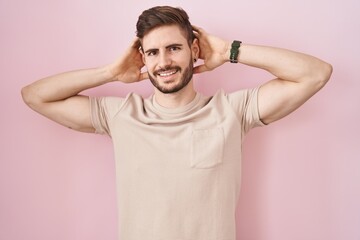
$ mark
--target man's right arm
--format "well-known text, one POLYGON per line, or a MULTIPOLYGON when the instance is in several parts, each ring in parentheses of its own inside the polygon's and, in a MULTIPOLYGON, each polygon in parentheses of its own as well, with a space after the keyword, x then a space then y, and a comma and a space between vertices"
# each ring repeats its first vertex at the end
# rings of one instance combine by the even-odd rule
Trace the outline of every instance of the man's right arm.
POLYGON ((80 70, 58 74, 37 81, 27 86, 22 89, 22 96, 26 104, 35 111, 60 124, 72 129, 84 132, 95 132, 91 122, 89 101, 88 97, 84 96, 78 95, 81 91, 101 85, 111 81, 111 76, 105 67, 92 69, 80 70))
POLYGON ((139 43, 136 38, 123 56, 113 63, 103 67, 67 72, 41 79, 23 88, 21 92, 24 102, 35 111, 56 122, 67 127, 78 131, 87 132, 94 132, 95 130, 92 125, 90 113, 90 103, 88 97, 79 95, 82 91, 105 84, 112 81, 121 81, 127 83, 140 81, 147 78, 147 73, 141 73, 141 69, 144 65, 139 50, 139 43))

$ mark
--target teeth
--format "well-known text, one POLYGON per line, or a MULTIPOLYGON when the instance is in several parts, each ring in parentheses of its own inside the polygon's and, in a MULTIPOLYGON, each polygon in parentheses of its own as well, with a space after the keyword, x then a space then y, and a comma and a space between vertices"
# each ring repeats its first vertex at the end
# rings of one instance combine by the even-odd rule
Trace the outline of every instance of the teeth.
POLYGON ((169 76, 177 72, 176 71, 175 69, 174 71, 165 73, 159 73, 160 76, 164 77, 169 76))

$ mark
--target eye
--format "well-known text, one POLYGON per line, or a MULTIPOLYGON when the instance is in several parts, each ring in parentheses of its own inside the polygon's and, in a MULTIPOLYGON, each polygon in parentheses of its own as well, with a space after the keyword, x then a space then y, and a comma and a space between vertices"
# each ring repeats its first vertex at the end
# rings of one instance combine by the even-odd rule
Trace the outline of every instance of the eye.
POLYGON ((168 49, 172 52, 180 50, 181 48, 177 46, 173 46, 168 49))
POLYGON ((154 56, 158 53, 156 52, 158 51, 155 50, 147 52, 147 56, 154 56))

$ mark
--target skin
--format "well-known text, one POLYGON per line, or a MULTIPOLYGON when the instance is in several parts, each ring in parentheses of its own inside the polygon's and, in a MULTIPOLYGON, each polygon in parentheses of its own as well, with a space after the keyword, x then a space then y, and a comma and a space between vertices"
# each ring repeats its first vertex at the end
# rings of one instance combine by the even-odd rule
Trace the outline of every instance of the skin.
POLYGON ((199 49, 198 42, 196 39, 190 47, 185 36, 181 31, 179 27, 172 25, 174 26, 165 26, 154 29, 145 35, 142 41, 143 52, 141 51, 143 61, 147 68, 149 76, 159 87, 167 91, 164 92, 155 87, 155 98, 159 104, 165 107, 174 108, 184 105, 191 101, 195 96, 195 91, 193 86, 192 69, 193 59, 198 57, 199 49), (173 74, 163 77, 156 73, 172 73, 177 66, 180 69, 173 74), (183 87, 179 89, 177 88, 188 80, 190 82, 183 87), (183 79, 187 72, 186 69, 188 69, 190 75, 185 77, 190 79, 183 79), (174 89, 178 89, 179 90, 173 93, 174 89), (166 71, 163 70, 169 68, 171 69, 166 71), (165 92, 172 92, 170 94, 165 92))
MULTIPOLYGON (((25 102, 33 109, 48 118, 72 129, 84 132, 95 132, 91 122, 88 97, 79 95, 82 91, 114 81, 120 81, 126 83, 138 82, 151 77, 164 91, 154 88, 155 99, 161 105, 168 108, 176 108, 187 104, 193 99, 196 93, 194 89, 192 75, 187 85, 174 92, 172 91, 181 85, 186 79, 184 75, 187 68, 191 68, 191 61, 195 58, 203 59, 204 64, 193 68, 194 73, 200 73, 214 69, 229 61, 231 42, 209 34, 199 27, 193 26, 194 32, 197 37, 189 47, 185 37, 176 25, 158 27, 146 34, 142 40, 143 53, 140 49, 139 39, 135 39, 121 57, 112 63, 101 67, 62 73, 41 79, 23 88, 22 95, 25 102), (170 76, 159 76, 158 73, 169 74, 174 67, 178 70, 170 76), (140 72, 143 66, 147 68, 148 72, 140 72)), ((276 76, 271 80, 265 83, 260 88, 258 98, 260 119, 267 124, 273 122, 287 115, 299 107, 324 86, 330 78, 332 71, 331 65, 313 56, 284 49, 246 44, 242 44, 238 59, 239 63, 265 70, 276 76)))

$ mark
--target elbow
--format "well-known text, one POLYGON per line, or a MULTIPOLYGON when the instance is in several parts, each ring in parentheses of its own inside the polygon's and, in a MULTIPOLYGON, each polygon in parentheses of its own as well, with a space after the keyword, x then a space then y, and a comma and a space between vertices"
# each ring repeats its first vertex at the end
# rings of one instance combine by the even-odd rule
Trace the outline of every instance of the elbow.
POLYGON ((26 86, 22 88, 21 91, 21 95, 24 102, 25 103, 28 105, 30 104, 31 100, 31 93, 30 95, 29 91, 30 93, 29 86, 26 86))
POLYGON ((34 91, 30 85, 26 86, 21 89, 21 95, 24 102, 27 105, 31 108, 33 109, 37 106, 36 105, 40 103, 40 101, 39 99, 34 92, 34 91))
POLYGON ((320 86, 322 87, 329 81, 333 71, 333 68, 331 64, 324 62, 321 65, 321 67, 319 67, 318 74, 317 78, 316 78, 319 83, 320 86))
POLYGON ((326 85, 326 84, 329 80, 332 74, 333 68, 331 64, 325 62, 321 62, 313 71, 308 80, 310 80, 307 82, 312 84, 311 85, 317 90, 319 90, 326 85))
POLYGON ((332 65, 328 63, 324 63, 323 69, 322 72, 322 82, 324 82, 324 85, 329 81, 333 71, 333 69, 332 65))

